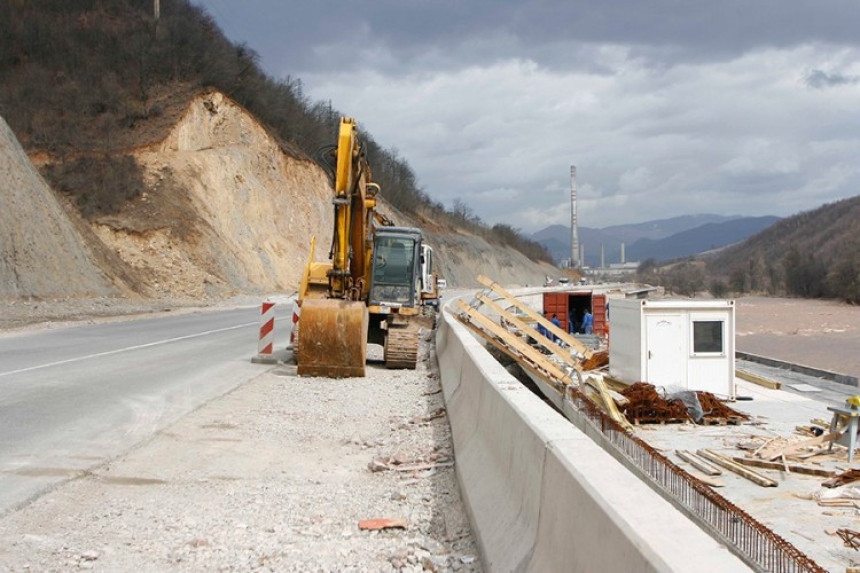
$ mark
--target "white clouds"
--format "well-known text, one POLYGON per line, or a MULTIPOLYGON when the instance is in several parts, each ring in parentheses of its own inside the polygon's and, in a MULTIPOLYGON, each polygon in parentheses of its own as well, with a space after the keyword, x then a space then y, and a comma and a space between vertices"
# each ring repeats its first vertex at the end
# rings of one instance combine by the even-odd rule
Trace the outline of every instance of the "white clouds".
POLYGON ((727 62, 655 68, 638 59, 629 59, 624 47, 606 46, 595 51, 596 72, 562 72, 526 59, 509 59, 482 66, 470 65, 456 70, 392 75, 365 69, 335 75, 313 74, 304 78, 312 97, 331 98, 336 108, 359 118, 379 142, 399 148, 430 195, 450 206, 456 197, 468 202, 479 216, 491 223, 504 222, 529 230, 569 220, 569 164, 579 166, 582 225, 599 226, 697 212, 787 215, 797 202, 776 199, 795 193, 811 201, 803 209, 859 191, 845 186, 853 179, 846 147, 856 149, 860 133, 828 146, 829 134, 821 125, 839 125, 847 119, 856 125, 860 112, 846 109, 860 94, 860 86, 845 82, 832 89, 810 89, 800 78, 826 60, 851 61, 845 50, 816 45, 751 53, 727 62))
MULTIPOLYGON (((569 220, 569 165, 579 166, 580 224, 596 227, 692 213, 786 215, 860 192, 856 158, 860 147, 860 60, 855 25, 860 6, 835 0, 748 3, 740 0, 717 3, 658 0, 648 4, 611 0, 602 3, 496 0, 490 9, 478 2, 369 3, 358 0, 344 4, 323 0, 285 10, 280 3, 275 9, 292 16, 281 33, 282 42, 300 41, 293 50, 260 51, 267 66, 301 78, 311 98, 332 101, 335 108, 358 119, 382 146, 398 148, 430 196, 450 206, 459 197, 488 223, 504 222, 530 231, 569 220), (349 26, 338 26, 331 12, 336 11, 349 26)), ((256 48, 255 38, 241 38, 256 48)), ((262 7, 267 0, 248 0, 262 7)))

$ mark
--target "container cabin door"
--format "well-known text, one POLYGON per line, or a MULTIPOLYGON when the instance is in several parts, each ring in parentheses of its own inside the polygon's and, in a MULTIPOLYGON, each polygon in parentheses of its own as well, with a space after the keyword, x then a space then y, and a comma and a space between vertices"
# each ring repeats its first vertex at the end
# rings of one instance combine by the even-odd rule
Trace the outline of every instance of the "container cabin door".
POLYGON ((606 295, 602 294, 598 295, 596 294, 592 296, 593 332, 601 336, 605 336, 607 332, 606 301, 606 295))
POLYGON ((684 322, 681 314, 664 315, 656 315, 646 314, 646 338, 645 342, 646 362, 646 381, 657 386, 678 386, 686 388, 686 361, 684 351, 684 322))
POLYGON ((567 332, 568 326, 568 293, 554 292, 552 293, 544 293, 543 309, 546 317, 549 321, 554 313, 561 323, 561 328, 567 332))

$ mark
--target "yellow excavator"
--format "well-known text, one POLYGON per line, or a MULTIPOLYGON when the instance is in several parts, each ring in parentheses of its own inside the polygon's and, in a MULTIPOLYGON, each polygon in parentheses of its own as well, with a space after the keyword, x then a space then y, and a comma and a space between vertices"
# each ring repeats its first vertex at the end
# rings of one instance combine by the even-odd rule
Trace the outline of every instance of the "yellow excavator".
POLYGON ((374 182, 354 119, 341 118, 334 156, 334 228, 328 262, 314 262, 315 240, 311 241, 310 259, 304 271, 298 294, 299 320, 295 327, 294 351, 300 376, 365 377, 367 343, 383 345, 385 365, 390 368, 414 369, 417 363, 419 326, 412 319, 421 313, 422 264, 424 257, 421 232, 416 228, 397 227, 376 209, 379 186, 374 182))

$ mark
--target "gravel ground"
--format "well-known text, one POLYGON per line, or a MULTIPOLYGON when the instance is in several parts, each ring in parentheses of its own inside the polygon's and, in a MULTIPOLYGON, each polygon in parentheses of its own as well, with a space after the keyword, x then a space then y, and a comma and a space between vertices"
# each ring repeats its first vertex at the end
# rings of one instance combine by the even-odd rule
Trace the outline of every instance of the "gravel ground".
MULTIPOLYGON (((0 520, 0 571, 63 571, 86 569, 101 571, 226 570, 326 571, 481 571, 481 565, 455 477, 451 436, 438 379, 430 331, 422 342, 422 358, 416 371, 390 371, 375 362, 364 379, 297 378, 293 365, 261 366, 260 375, 234 391, 199 408, 132 451, 89 474, 70 481, 0 520), (360 521, 380 518, 397 520, 401 526, 375 531, 360 530, 360 521)), ((381 359, 381 347, 370 346, 371 358, 381 359)))

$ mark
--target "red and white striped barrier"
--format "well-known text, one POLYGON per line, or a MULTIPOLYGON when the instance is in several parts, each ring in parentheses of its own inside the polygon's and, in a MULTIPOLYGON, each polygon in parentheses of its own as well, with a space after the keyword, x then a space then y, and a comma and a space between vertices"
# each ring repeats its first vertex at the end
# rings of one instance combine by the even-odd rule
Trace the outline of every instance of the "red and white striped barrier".
POLYGON ((294 302, 293 307, 292 320, 290 336, 290 345, 294 347, 296 340, 296 331, 300 317, 300 306, 294 302))
POLYGON ((262 306, 258 350, 259 355, 270 356, 273 350, 274 328, 274 312, 275 303, 271 302, 263 302, 262 306))

